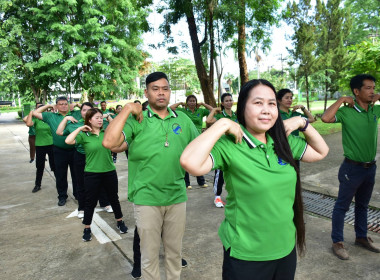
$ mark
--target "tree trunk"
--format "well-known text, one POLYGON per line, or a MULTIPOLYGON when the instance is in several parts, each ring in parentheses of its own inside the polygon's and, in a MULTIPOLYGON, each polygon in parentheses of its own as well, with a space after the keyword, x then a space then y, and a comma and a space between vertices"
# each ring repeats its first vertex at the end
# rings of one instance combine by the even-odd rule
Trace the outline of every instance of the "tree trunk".
POLYGON ((240 75, 241 85, 242 87, 247 81, 248 83, 248 74, 246 58, 246 54, 245 47, 246 42, 245 21, 245 0, 241 0, 240 2, 239 0, 239 14, 240 12, 238 23, 238 58, 240 75))
MULTIPOLYGON (((328 82, 326 78, 325 85, 325 92, 324 107, 324 111, 326 111, 327 107, 328 91, 328 82)), ((327 71, 325 71, 325 72, 325 76, 327 79, 328 75, 327 71)))
POLYGON ((210 81, 210 77, 208 76, 202 59, 200 46, 197 34, 197 29, 194 16, 192 9, 187 17, 189 32, 192 43, 193 52, 195 64, 197 72, 198 78, 200 82, 204 98, 204 102, 214 107, 216 106, 215 98, 213 92, 212 84, 210 81))
POLYGON ((309 94, 309 88, 308 75, 305 75, 305 84, 306 94, 307 104, 307 108, 310 112, 309 94))

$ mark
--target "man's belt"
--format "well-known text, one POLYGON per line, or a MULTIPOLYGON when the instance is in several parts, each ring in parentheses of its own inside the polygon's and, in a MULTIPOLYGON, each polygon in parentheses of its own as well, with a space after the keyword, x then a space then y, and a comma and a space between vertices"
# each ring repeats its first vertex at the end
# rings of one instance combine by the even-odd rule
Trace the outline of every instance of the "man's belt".
POLYGON ((355 165, 361 166, 365 168, 368 168, 375 164, 376 164, 376 160, 374 160, 370 162, 360 162, 356 161, 346 158, 345 157, 345 162, 354 164, 355 165))

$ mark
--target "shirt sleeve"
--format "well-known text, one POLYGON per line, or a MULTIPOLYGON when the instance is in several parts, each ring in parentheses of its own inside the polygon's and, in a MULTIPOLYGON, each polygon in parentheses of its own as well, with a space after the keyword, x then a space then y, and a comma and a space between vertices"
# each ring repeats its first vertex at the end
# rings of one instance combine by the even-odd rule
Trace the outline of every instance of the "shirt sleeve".
POLYGON ((342 108, 339 108, 335 115, 335 123, 340 123, 342 122, 344 117, 344 113, 345 107, 340 107, 342 108))
POLYGON ((302 159, 307 147, 307 143, 305 139, 303 138, 292 135, 289 135, 288 137, 288 141, 293 155, 294 159, 298 160, 302 159))
POLYGON ((213 165, 212 170, 219 169, 223 171, 224 171, 228 168, 229 164, 228 150, 230 152, 232 147, 230 145, 235 143, 227 136, 223 135, 215 144, 210 154, 211 157, 213 162, 213 165))
MULTIPOLYGON (((134 138, 134 134, 136 123, 137 122, 132 115, 129 117, 128 117, 127 121, 125 124, 122 132, 124 135, 125 142, 130 146, 134 138)), ((144 123, 145 119, 145 117, 143 120, 144 123)))
POLYGON ((77 145, 78 144, 84 144, 83 132, 82 131, 76 136, 75 140, 77 145))
POLYGON ((49 112, 42 112, 42 120, 47 123, 49 124, 50 116, 51 113, 49 112))

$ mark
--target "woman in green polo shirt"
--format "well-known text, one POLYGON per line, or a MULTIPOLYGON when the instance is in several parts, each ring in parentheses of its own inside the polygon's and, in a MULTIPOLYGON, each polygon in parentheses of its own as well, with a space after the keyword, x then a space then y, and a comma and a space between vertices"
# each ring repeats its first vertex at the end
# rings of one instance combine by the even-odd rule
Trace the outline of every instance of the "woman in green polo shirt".
POLYGON ((301 254, 305 245, 305 231, 303 217, 303 207, 299 174, 294 159, 301 159, 306 162, 314 162, 322 159, 328 154, 328 147, 324 140, 305 118, 297 117, 282 121, 279 115, 274 87, 268 81, 262 79, 248 81, 240 91, 237 109, 238 124, 226 118, 221 119, 190 143, 184 151, 180 159, 181 166, 194 175, 207 174, 212 169, 223 169, 228 195, 225 210, 225 219, 220 226, 219 233, 224 249, 223 279, 238 280, 294 279, 296 264, 296 246, 301 254), (296 129, 304 131, 305 139, 288 134, 296 129))
MULTIPOLYGON (((198 103, 195 95, 188 95, 185 103, 181 102, 172 105, 169 107, 173 110, 177 110, 185 113, 195 125, 199 133, 202 133, 203 117, 208 116, 213 107, 207 104, 202 102, 198 103), (201 109, 200 106, 206 107, 201 109), (178 108, 181 104, 182 108, 178 108)), ((204 176, 197 176, 196 178, 199 186, 206 188, 208 186, 205 182, 204 176)), ((186 188, 191 189, 189 174, 190 173, 186 172, 184 177, 186 188)))
MULTIPOLYGON (((292 106, 293 98, 293 93, 291 90, 287 89, 282 89, 277 92, 276 96, 282 120, 288 119, 292 117, 299 116, 307 117, 307 118, 310 124, 311 123, 315 122, 315 119, 309 111, 302 105, 298 105, 292 106), (303 112, 301 113, 296 110, 300 110, 303 112)), ((299 130, 296 130, 291 133, 296 136, 299 136, 299 130)))
POLYGON ((104 135, 103 124, 103 114, 98 108, 91 108, 86 113, 84 125, 78 128, 68 135, 65 141, 68 145, 78 144, 82 145, 85 151, 86 161, 84 179, 84 183, 86 194, 83 223, 85 226, 83 237, 83 241, 89 241, 92 239, 90 226, 101 188, 105 188, 108 198, 113 209, 115 218, 117 221, 117 227, 121 233, 127 233, 127 228, 122 220, 123 215, 121 211, 120 203, 118 197, 118 179, 114 164, 111 158, 110 150, 103 147, 102 143, 104 135))

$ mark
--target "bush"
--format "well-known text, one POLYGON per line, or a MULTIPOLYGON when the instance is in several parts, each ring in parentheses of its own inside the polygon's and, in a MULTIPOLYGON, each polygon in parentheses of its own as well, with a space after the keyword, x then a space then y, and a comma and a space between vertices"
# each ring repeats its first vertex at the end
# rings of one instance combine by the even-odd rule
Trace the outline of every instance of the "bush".
POLYGON ((17 112, 19 117, 22 118, 22 110, 18 110, 17 112))

